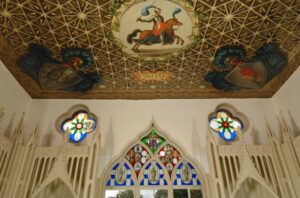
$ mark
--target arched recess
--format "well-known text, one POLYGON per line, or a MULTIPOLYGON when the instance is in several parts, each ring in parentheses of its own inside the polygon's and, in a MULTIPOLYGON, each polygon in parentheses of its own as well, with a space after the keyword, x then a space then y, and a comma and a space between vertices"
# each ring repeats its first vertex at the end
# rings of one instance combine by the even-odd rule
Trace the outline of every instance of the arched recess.
POLYGON ((106 166, 100 179, 100 197, 116 197, 122 193, 134 197, 146 196, 142 193, 155 193, 151 195, 152 197, 156 193, 164 197, 176 197, 175 194, 182 193, 186 193, 187 197, 199 198, 208 197, 208 186, 205 172, 199 164, 192 159, 181 147, 164 134, 152 124, 150 128, 138 138, 130 143, 118 157, 113 160, 106 166), (119 164, 123 164, 131 169, 125 171, 126 168, 117 168, 119 164), (125 184, 125 178, 129 179, 126 186, 125 184), (117 175, 120 174, 124 174, 126 171, 126 175, 117 175), (111 184, 115 182, 115 186, 111 184), (106 192, 110 193, 109 196, 106 192))
POLYGON ((275 193, 267 186, 259 182, 255 179, 251 177, 247 177, 235 190, 232 195, 233 198, 241 198, 239 197, 247 198, 255 198, 259 197, 270 198, 279 198, 279 196, 275 193))
POLYGON ((63 197, 66 198, 76 198, 76 195, 70 186, 65 183, 62 179, 58 178, 56 178, 47 184, 43 187, 38 189, 33 193, 32 197, 35 198, 46 198, 44 197, 51 198, 63 197))

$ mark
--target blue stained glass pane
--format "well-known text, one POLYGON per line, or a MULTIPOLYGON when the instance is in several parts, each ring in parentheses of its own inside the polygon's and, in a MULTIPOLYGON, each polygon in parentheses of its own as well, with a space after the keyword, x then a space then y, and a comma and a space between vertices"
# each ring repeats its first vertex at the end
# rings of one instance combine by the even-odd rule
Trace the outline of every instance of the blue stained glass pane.
POLYGON ((162 169, 161 165, 158 163, 155 164, 157 165, 159 169, 162 169))
POLYGON ((164 178, 164 185, 167 185, 167 182, 164 178))
POLYGON ((183 163, 181 162, 177 169, 181 169, 181 168, 183 165, 183 163))
POLYGON ((113 168, 112 170, 116 170, 119 165, 119 163, 117 163, 113 168))
POLYGON ((125 166, 127 170, 130 170, 130 168, 128 164, 126 163, 124 163, 124 167, 125 166))
POLYGON ((110 186, 111 180, 109 179, 106 184, 106 186, 110 186))
POLYGON ((177 168, 176 173, 176 177, 173 182, 174 185, 181 185, 185 186, 190 185, 200 185, 199 183, 200 181, 197 177, 197 173, 193 165, 189 162, 181 162, 177 168))
POLYGON ((197 179, 197 185, 201 185, 201 183, 199 179, 197 179))
POLYGON ((112 168, 110 178, 111 176, 111 181, 107 182, 107 186, 129 186, 134 185, 134 183, 131 177, 131 171, 129 166, 124 162, 120 163, 116 163, 112 168), (117 178, 122 178, 117 181, 116 177, 117 178), (118 177, 117 176, 116 174, 119 174, 118 177))
POLYGON ((148 170, 151 165, 151 163, 149 163, 146 167, 145 169, 148 170))

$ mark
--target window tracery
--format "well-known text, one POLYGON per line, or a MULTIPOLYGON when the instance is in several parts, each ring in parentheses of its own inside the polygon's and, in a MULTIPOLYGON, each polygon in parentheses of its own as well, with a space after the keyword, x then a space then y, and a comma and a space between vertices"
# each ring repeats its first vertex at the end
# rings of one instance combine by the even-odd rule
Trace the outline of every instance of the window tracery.
POLYGON ((97 120, 95 115, 91 113, 87 107, 83 105, 75 105, 68 110, 68 112, 60 116, 56 121, 56 130, 62 134, 66 134, 67 133, 69 141, 73 143, 77 143, 81 142, 86 138, 88 134, 93 132, 96 130, 97 126, 97 120))
POLYGON ((133 143, 125 153, 117 160, 115 162, 111 169, 110 174, 107 178, 105 184, 106 186, 105 197, 119 197, 112 194, 124 194, 126 189, 131 196, 129 197, 135 197, 155 195, 159 194, 165 197, 171 197, 172 193, 174 196, 181 190, 185 190, 190 191, 189 196, 195 191, 199 194, 198 198, 202 197, 201 188, 201 180, 194 165, 184 153, 173 144, 167 140, 168 139, 159 134, 157 130, 152 128, 147 135, 141 137, 137 142, 133 143), (133 193, 130 190, 134 191, 132 187, 138 191, 133 193))

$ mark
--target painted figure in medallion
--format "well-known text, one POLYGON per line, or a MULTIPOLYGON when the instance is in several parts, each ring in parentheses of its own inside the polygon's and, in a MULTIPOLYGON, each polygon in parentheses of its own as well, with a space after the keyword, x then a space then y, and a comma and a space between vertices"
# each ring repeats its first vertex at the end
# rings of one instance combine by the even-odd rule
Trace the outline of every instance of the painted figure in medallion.
POLYGON ((156 183, 158 180, 159 179, 158 174, 158 170, 156 166, 154 165, 152 165, 152 166, 149 171, 150 171, 149 175, 149 179, 151 182, 152 183, 156 183))
POLYGON ((150 45, 162 43, 164 45, 168 44, 172 44, 176 41, 177 45, 179 42, 182 46, 184 44, 184 40, 175 34, 175 30, 174 26, 179 26, 184 25, 176 18, 176 14, 181 12, 181 8, 176 8, 173 12, 173 17, 165 21, 163 16, 161 14, 161 8, 157 7, 153 5, 146 6, 142 11, 141 16, 137 18, 137 22, 149 23, 153 23, 153 27, 152 30, 145 30, 135 29, 132 33, 127 36, 127 42, 130 44, 135 42, 135 44, 132 49, 132 50, 137 52, 140 45, 150 45), (154 15, 148 17, 152 8, 154 11, 154 15), (139 32, 139 37, 135 38, 138 34, 139 32))
POLYGON ((183 181, 187 183, 190 182, 190 178, 191 180, 190 175, 190 168, 188 164, 186 163, 185 163, 182 168, 182 174, 181 172, 183 181))
POLYGON ((125 181, 126 177, 126 170, 124 166, 122 165, 121 165, 117 168, 116 173, 116 179, 118 183, 123 183, 125 181))

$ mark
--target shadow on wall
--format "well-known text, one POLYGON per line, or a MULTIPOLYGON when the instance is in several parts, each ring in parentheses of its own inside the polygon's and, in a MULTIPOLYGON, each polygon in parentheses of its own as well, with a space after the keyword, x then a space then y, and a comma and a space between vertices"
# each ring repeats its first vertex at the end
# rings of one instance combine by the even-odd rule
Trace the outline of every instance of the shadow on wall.
POLYGON ((4 136, 9 138, 10 136, 11 138, 11 135, 14 129, 13 130, 15 118, 16 117, 16 113, 15 112, 10 120, 8 125, 4 133, 4 136))
POLYGON ((291 113, 292 112, 288 111, 289 118, 291 123, 292 131, 294 131, 294 135, 296 136, 300 135, 300 130, 296 123, 296 122, 291 114, 291 113))
POLYGON ((34 198, 56 198, 60 197, 67 198, 75 198, 75 197, 72 192, 62 180, 58 179, 56 179, 43 188, 34 198))
POLYGON ((278 196, 273 195, 271 192, 258 182, 255 180, 251 178, 247 178, 240 186, 239 189, 235 195, 234 198, 255 198, 259 197, 268 198, 275 198, 278 196))
POLYGON ((193 118, 193 124, 192 141, 192 148, 193 153, 192 153, 194 157, 198 160, 200 160, 200 156, 205 155, 206 157, 206 148, 204 144, 203 146, 203 141, 201 141, 201 139, 205 140, 205 132, 201 133, 203 134, 201 138, 198 130, 197 129, 195 118, 193 118))
POLYGON ((53 141, 53 134, 58 134, 54 132, 56 131, 54 131, 52 125, 53 127, 53 125, 52 121, 48 127, 47 132, 44 136, 42 144, 44 146, 51 146, 53 141))
POLYGON ((102 139, 102 142, 104 142, 103 146, 100 150, 99 157, 99 167, 98 165, 99 170, 98 173, 102 173, 98 175, 99 178, 102 174, 103 176, 103 168, 111 161, 113 153, 114 143, 113 125, 113 121, 110 117, 108 129, 104 139, 102 139))

